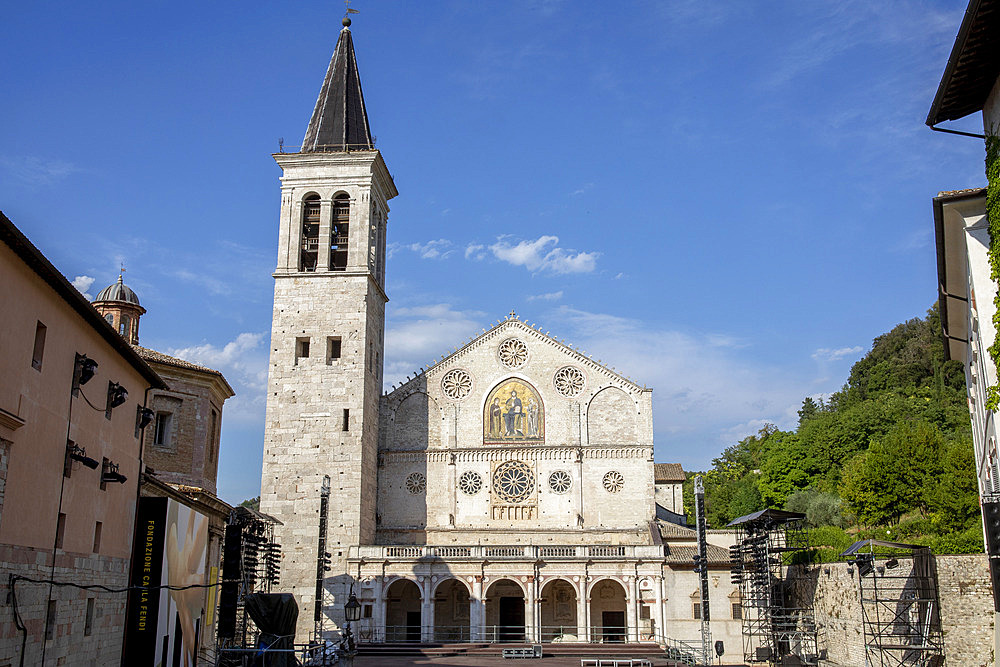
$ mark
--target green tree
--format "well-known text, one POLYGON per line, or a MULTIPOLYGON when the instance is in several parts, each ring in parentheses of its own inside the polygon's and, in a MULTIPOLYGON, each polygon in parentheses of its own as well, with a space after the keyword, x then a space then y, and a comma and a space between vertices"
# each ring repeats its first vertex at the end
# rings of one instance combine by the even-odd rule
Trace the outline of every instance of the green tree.
POLYGON ((978 481, 976 476, 973 446, 971 442, 966 440, 956 440, 945 444, 940 459, 940 472, 935 480, 927 485, 925 493, 925 501, 932 515, 933 522, 945 532, 954 532, 963 531, 979 524, 979 508, 978 481))
POLYGON ((260 496, 258 496, 253 498, 247 499, 241 502, 238 506, 250 508, 254 510, 259 511, 260 496))

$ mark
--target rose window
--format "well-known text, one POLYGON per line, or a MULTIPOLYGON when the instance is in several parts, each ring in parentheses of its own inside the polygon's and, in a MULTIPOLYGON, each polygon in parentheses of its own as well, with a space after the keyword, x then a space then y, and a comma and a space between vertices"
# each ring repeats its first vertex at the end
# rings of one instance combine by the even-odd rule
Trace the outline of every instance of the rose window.
POLYGON ((572 486, 572 478, 568 472, 561 470, 557 470, 549 475, 548 482, 550 489, 557 494, 563 494, 570 490, 572 486))
POLYGON ((617 471, 613 470, 606 473, 603 478, 603 487, 610 493, 618 493, 624 486, 625 481, 623 475, 617 471))
POLYGON ((482 489, 482 479, 480 475, 473 471, 466 471, 460 476, 458 484, 462 492, 470 496, 476 495, 482 489))
POLYGON ((554 383, 557 390, 561 395, 568 397, 574 397, 580 394, 584 387, 585 381, 583 373, 579 369, 572 367, 565 367, 556 372, 554 379, 554 383))
POLYGON ((407 491, 412 494, 418 494, 424 491, 426 487, 426 480, 424 474, 415 471, 406 477, 405 484, 407 491))
POLYGON ((454 400, 459 400, 468 396, 472 388, 472 378, 470 374, 464 370, 460 369, 454 369, 445 374, 441 381, 442 389, 447 397, 454 400))
POLYGON ((525 343, 517 339, 511 338, 502 342, 499 347, 498 352, 499 357, 502 363, 508 367, 514 369, 523 366, 527 359, 528 351, 525 343))
POLYGON ((493 488, 498 497, 504 502, 514 504, 523 502, 529 498, 534 488, 534 478, 531 468, 526 464, 520 461, 508 461, 497 467, 493 477, 493 488))

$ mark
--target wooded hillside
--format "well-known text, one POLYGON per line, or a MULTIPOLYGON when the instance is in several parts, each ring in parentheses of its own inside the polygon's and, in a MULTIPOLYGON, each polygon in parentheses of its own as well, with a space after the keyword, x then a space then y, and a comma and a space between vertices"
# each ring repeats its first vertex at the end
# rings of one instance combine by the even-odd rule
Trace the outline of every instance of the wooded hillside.
MULTIPOLYGON (((846 384, 825 402, 804 398, 795 431, 782 431, 771 425, 727 448, 704 474, 708 525, 719 529, 735 518, 769 506, 807 513, 815 541, 829 545, 828 557, 860 537, 874 536, 929 545, 939 554, 983 551, 973 450, 962 363, 944 359, 939 316, 935 307, 923 319, 913 318, 875 339, 871 350, 853 366, 846 384)), ((690 517, 693 501, 690 472, 685 497, 690 517)))

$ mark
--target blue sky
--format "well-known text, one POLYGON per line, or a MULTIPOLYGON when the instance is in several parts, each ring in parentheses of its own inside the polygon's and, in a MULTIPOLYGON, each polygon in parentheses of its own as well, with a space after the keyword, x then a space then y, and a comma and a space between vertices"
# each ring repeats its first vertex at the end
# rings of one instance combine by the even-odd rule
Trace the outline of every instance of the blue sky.
MULTIPOLYGON (((923 124, 965 8, 965 2, 559 2, 358 2, 353 32, 371 126, 401 195, 390 202, 386 379, 390 384, 455 347, 511 310, 653 389, 656 459, 703 469, 722 449, 769 421, 790 428, 803 398, 835 392, 874 337, 931 306, 937 296, 931 199, 938 191, 985 185, 982 141, 931 132, 923 124)), ((115 279, 120 261, 148 312, 142 321, 141 344, 222 369, 239 395, 225 406, 219 494, 232 503, 258 494, 279 197, 277 145, 300 143, 340 28, 341 4, 300 1, 292 3, 173 2, 23 3, 7 7, 0 33, 4 103, 0 108, 0 207, 66 275, 91 295, 115 279)), ((979 115, 952 126, 981 132, 979 115)))

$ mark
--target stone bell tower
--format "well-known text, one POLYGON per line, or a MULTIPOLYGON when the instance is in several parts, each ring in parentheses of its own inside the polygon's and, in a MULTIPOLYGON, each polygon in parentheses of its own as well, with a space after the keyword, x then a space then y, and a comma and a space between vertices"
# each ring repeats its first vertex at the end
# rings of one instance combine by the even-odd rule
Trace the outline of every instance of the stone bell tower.
POLYGON ((384 290, 387 202, 398 193, 379 151, 373 146, 348 19, 346 17, 299 152, 281 152, 273 156, 283 171, 269 370, 260 510, 282 521, 275 534, 283 549, 279 591, 294 593, 300 609, 296 641, 306 641, 312 632, 317 589, 321 592, 325 631, 335 631, 343 620, 343 607, 353 582, 345 564, 349 547, 374 541, 375 522, 378 415, 382 381, 385 304, 388 300, 384 290), (321 486, 328 475, 330 488, 326 551, 331 554, 331 569, 319 578, 317 566, 321 486))

